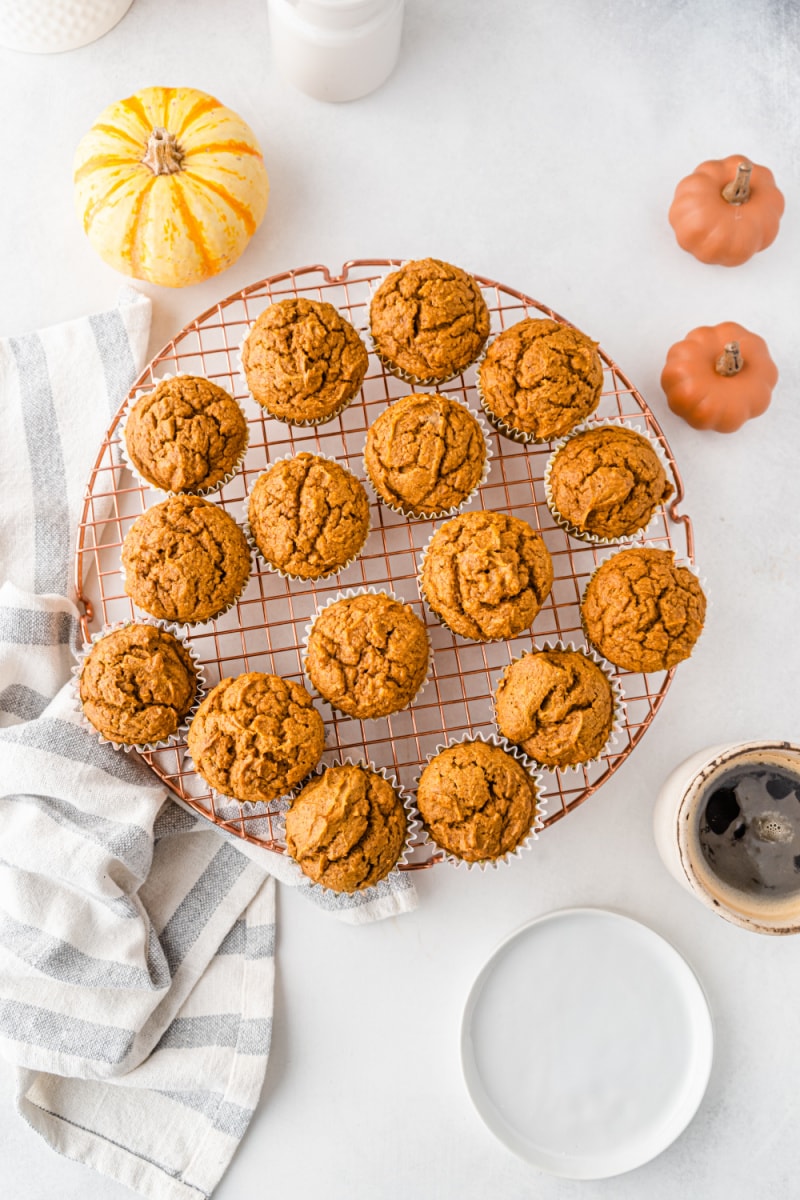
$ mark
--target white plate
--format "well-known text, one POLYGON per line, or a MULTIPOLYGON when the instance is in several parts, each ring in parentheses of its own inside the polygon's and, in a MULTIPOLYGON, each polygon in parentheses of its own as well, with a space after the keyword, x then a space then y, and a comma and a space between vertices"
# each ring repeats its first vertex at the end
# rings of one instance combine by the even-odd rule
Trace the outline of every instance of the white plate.
POLYGON ((559 911, 529 923, 505 941, 486 964, 471 989, 462 1023, 461 1050, 464 1075, 473 1103, 491 1131, 509 1148, 540 1169, 568 1178, 595 1179, 621 1174, 650 1160, 672 1143, 693 1118, 707 1087, 713 1052, 712 1023, 706 999, 694 973, 674 948, 648 927, 613 912, 590 908, 559 911))

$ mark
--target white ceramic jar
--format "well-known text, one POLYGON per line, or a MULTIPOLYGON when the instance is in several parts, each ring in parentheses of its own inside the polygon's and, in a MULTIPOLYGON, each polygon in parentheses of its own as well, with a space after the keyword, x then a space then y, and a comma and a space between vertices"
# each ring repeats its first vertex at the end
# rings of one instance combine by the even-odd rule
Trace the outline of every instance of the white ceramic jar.
POLYGON ((280 73, 297 88, 316 99, 336 102, 354 100, 376 89, 388 78, 397 63, 402 29, 404 0, 269 0, 268 7, 273 58, 280 73))
POLYGON ((701 846, 699 830, 702 806, 711 794, 715 783, 734 768, 777 768, 800 776, 800 747, 785 741, 753 741, 713 746, 697 752, 675 768, 662 785, 654 810, 654 831, 657 848, 665 865, 675 879, 708 907, 726 919, 744 928, 761 933, 784 934, 800 932, 800 873, 797 890, 788 895, 771 895, 769 891, 743 891, 731 886, 712 871, 701 846))
POLYGON ((119 22, 131 6, 132 0, 0 0, 0 45, 19 51, 33 53, 58 53, 78 48, 99 39, 119 22))

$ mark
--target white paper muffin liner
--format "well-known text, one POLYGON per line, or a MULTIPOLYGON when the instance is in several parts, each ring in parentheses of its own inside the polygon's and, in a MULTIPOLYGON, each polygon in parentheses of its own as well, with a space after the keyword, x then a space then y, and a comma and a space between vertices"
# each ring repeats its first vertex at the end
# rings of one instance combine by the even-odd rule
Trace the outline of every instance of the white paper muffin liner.
POLYGON ((604 428, 618 429, 623 428, 635 433, 646 440, 653 450, 669 482, 671 470, 663 450, 657 440, 639 429, 628 420, 614 418, 598 418, 584 421, 568 434, 553 443, 554 448, 547 461, 544 472, 543 481, 546 500, 550 512, 557 524, 572 537, 597 546, 615 546, 627 543, 638 543, 657 522, 661 508, 670 501, 662 501, 657 504, 648 522, 633 533, 611 538, 604 537, 579 529, 566 519, 558 510, 553 499, 550 482, 552 467, 558 453, 574 438, 584 433, 604 428))
MULTIPOLYGON (((324 774, 329 768, 347 765, 360 767, 385 779, 393 788, 402 803, 406 813, 406 835, 401 852, 393 868, 380 882, 389 878, 406 864, 420 834, 421 826, 412 796, 400 784, 395 774, 386 768, 376 766, 373 762, 362 758, 355 759, 348 756, 329 763, 321 763, 281 800, 279 810, 272 814, 275 839, 282 848, 288 858, 296 862, 288 851, 285 828, 286 815, 295 799, 307 785, 324 774)), ((313 880, 303 872, 301 877, 309 887, 334 895, 351 894, 339 892, 313 880)), ((357 889, 356 894, 366 894, 371 888, 357 889)))
MULTIPOLYGON (((442 519, 456 515, 473 500, 489 478, 493 453, 491 443, 491 433, 481 414, 477 413, 464 401, 455 397, 445 396, 444 398, 459 404, 468 411, 477 423, 483 440, 485 452, 481 476, 471 491, 459 504, 446 509, 420 514, 410 512, 398 505, 389 502, 379 493, 370 475, 364 454, 363 461, 365 476, 365 485, 373 498, 380 504, 409 520, 421 520, 442 519)), ((391 402, 384 411, 388 411, 397 400, 391 402)))
MULTIPOLYGON (((377 348, 371 329, 371 309, 375 294, 389 276, 416 260, 405 259, 398 265, 393 266, 379 279, 371 285, 367 307, 367 323, 366 332, 370 351, 376 357, 387 372, 412 386, 431 387, 436 388, 458 378, 478 362, 483 354, 491 338, 491 329, 478 352, 471 361, 445 377, 420 377, 412 375, 385 358, 377 348)), ((483 291, 474 276, 472 276, 482 295, 483 291)))
MULTIPOLYGON (((178 492, 166 489, 146 479, 135 465, 128 452, 126 436, 127 425, 133 409, 141 398, 152 393, 160 383, 176 378, 189 377, 185 371, 177 375, 166 373, 154 380, 151 386, 137 389, 126 405, 125 412, 120 422, 120 452, 124 463, 139 483, 148 488, 167 496, 178 495, 192 495, 207 497, 219 491, 237 475, 242 468, 249 444, 250 433, 246 415, 240 402, 226 389, 222 388, 239 409, 245 421, 247 432, 245 443, 240 455, 235 464, 218 483, 204 488, 195 488, 178 492)), ((195 378, 206 378, 199 376, 191 376, 195 378)))
POLYGON ((80 714, 82 724, 96 736, 101 744, 109 744, 116 750, 144 752, 156 751, 181 742, 185 739, 190 724, 208 690, 208 686, 202 664, 191 642, 182 634, 177 624, 149 617, 121 621, 104 626, 102 630, 92 635, 90 642, 84 644, 77 653, 77 664, 72 668, 71 697, 74 709, 80 714), (153 743, 121 743, 105 737, 89 720, 84 711, 80 696, 80 678, 86 661, 95 645, 108 635, 133 625, 149 625, 160 629, 172 635, 188 653, 195 669, 197 681, 195 700, 175 732, 167 738, 153 743))
MULTIPOLYGON (((460 737, 451 739, 438 745, 433 753, 427 757, 425 767, 443 751, 455 745, 480 741, 500 748, 517 760, 536 786, 537 796, 534 821, 529 832, 514 849, 499 858, 474 861, 467 861, 439 846, 433 837, 424 826, 424 819, 420 815, 423 840, 442 852, 444 861, 456 867, 485 870, 498 867, 522 856, 538 838, 539 833, 543 830, 547 813, 547 798, 541 774, 533 772, 531 760, 517 747, 499 734, 467 733, 460 737)), ((424 768, 414 780, 417 790, 424 768)))
MULTIPOLYGON (((600 559, 586 581, 579 602, 581 626, 588 646, 603 658, 602 650, 590 639, 584 620, 584 605, 588 589, 600 568, 617 555, 632 550, 655 550, 673 554, 672 565, 676 568, 685 568, 695 576, 704 594, 706 605, 703 627, 687 658, 691 657, 701 638, 707 624, 708 614, 711 608, 711 602, 704 577, 700 575, 698 569, 690 559, 679 556, 672 547, 661 545, 651 541, 641 543, 614 545, 600 559)), ((673 670, 687 659, 683 659, 671 668, 659 668, 655 671, 644 672, 639 670, 628 671, 633 674, 657 674, 662 671, 673 670)), ((606 660, 617 670, 630 670, 606 660)))
MULTIPOLYGON (((289 426, 304 427, 311 427, 321 425, 333 420, 341 414, 355 399, 361 389, 363 382, 352 396, 330 413, 317 418, 299 420, 286 417, 276 414, 259 401, 253 393, 248 382, 243 361, 243 353, 246 342, 255 324, 254 320, 239 343, 237 353, 238 373, 248 394, 266 416, 289 426)), ((353 328, 363 343, 360 331, 345 317, 339 312, 339 316, 353 328)), ((370 349, 365 345, 366 351, 370 349)))
POLYGON ((619 741, 622 730, 625 723, 627 710, 620 680, 611 664, 590 647, 577 646, 572 642, 567 643, 546 641, 540 645, 534 644, 533 649, 517 655, 503 671, 501 678, 494 690, 492 699, 494 719, 501 737, 517 748, 527 762, 537 769, 563 772, 582 772, 584 768, 601 760, 619 741), (504 737, 497 721, 496 700, 499 684, 513 665, 529 655, 540 652, 569 651, 581 654, 597 666, 608 681, 612 691, 612 725, 607 739, 595 755, 576 763, 558 767, 543 763, 523 750, 522 746, 504 737))
MULTIPOLYGON (((251 552, 259 563, 269 571, 285 579, 294 580, 314 584, 324 579, 328 579, 348 569, 359 557, 363 551, 372 528, 370 523, 363 542, 355 554, 345 563, 323 574, 314 576, 302 576, 282 570, 269 561, 260 550, 249 520, 249 508, 252 492, 261 477, 279 463, 298 457, 298 453, 287 453, 270 462, 256 477, 248 489, 243 503, 241 527, 245 533, 251 552)), ((365 490, 369 502, 369 490, 362 481, 333 457, 327 454, 311 451, 312 457, 320 459, 333 464, 345 471, 365 490)))
POLYGON ((403 600, 388 588, 366 587, 345 590, 328 599, 315 613, 304 629, 301 651, 301 657, 304 673, 309 685, 308 689, 313 696, 317 697, 336 711, 353 720, 369 721, 383 720, 399 711, 404 711, 417 702, 431 681, 433 673, 433 650, 428 630, 421 618, 415 613, 424 629, 428 650, 428 658, 426 674, 415 694, 403 707, 383 716, 358 718, 340 709, 318 691, 312 681, 307 668, 308 643, 313 626, 323 611, 339 601, 367 594, 376 595, 384 595, 410 608, 412 607, 407 601, 403 600))

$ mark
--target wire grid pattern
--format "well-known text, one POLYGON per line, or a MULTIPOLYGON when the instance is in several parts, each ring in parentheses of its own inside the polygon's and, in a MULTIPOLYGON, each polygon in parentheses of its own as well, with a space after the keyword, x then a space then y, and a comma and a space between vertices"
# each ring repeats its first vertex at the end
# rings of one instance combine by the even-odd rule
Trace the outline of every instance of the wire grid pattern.
MULTIPOLYGON (((349 718, 315 696, 327 728, 324 761, 369 761, 394 772, 401 786, 412 791, 427 759, 442 745, 468 734, 494 733, 493 694, 505 667, 522 653, 549 640, 586 646, 578 605, 588 577, 610 550, 573 539, 554 522, 545 502, 543 476, 551 445, 521 444, 493 432, 491 472, 475 498, 461 510, 485 509, 512 513, 540 531, 554 561, 553 591, 528 632, 505 642, 475 643, 450 634, 421 600, 417 580, 421 552, 441 520, 404 518, 371 498, 371 531, 361 556, 344 571, 323 581, 287 580, 255 560, 247 589, 234 607, 217 620, 185 629, 204 666, 210 688, 221 678, 253 670, 273 673, 311 687, 303 672, 301 655, 306 628, 316 611, 341 590, 363 587, 389 590, 409 604, 427 626, 433 649, 433 677, 413 705, 387 718, 365 722, 349 718)), ((88 484, 76 555, 76 581, 85 639, 104 625, 138 616, 124 589, 119 556, 123 539, 136 517, 165 496, 135 480, 121 456, 120 422, 133 395, 165 374, 193 373, 214 381, 243 402, 250 426, 250 444, 242 471, 212 498, 242 524, 246 494, 269 462, 302 451, 325 453, 364 480, 363 451, 367 429, 387 404, 415 389, 386 371, 372 352, 361 393, 338 417, 319 426, 298 427, 275 421, 251 398, 240 372, 239 347, 251 323, 269 303, 292 296, 329 301, 353 323, 369 346, 368 307, 373 288, 399 260, 360 260, 347 263, 336 277, 324 266, 303 267, 262 281, 220 302, 186 327, 146 368, 108 430, 88 484)), ((627 708, 619 740, 596 761, 578 769, 543 771, 548 826, 576 808, 621 765, 647 730, 666 694, 673 672, 645 675, 616 670, 627 708)), ((165 784, 197 811, 229 832, 274 851, 284 850, 272 820, 287 804, 242 804, 212 792, 196 773, 183 743, 143 755, 165 784)), ((660 443, 674 478, 675 494, 646 531, 646 541, 693 559, 692 523, 677 510, 684 493, 671 450, 649 407, 614 362, 602 353, 605 385, 595 418, 623 418, 660 443)), ((492 336, 527 316, 543 316, 569 323, 538 301, 491 280, 477 277, 491 313, 492 336)), ((438 390, 480 412, 473 367, 438 390)), ((443 857, 424 842, 406 869, 432 865, 443 857)))

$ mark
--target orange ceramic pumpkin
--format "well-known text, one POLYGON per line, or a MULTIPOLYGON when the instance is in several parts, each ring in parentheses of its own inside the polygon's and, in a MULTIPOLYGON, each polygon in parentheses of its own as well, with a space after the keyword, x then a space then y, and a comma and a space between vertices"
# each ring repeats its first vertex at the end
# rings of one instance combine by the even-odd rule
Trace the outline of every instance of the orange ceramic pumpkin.
POLYGON ((698 327, 669 349, 660 384, 666 394, 670 409, 696 429, 710 429, 727 433, 737 430, 747 419, 761 415, 769 404, 779 374, 764 340, 735 322, 725 322, 716 326, 698 327))
POLYGON ((753 164, 743 156, 734 155, 723 159, 704 162, 678 184, 669 213, 669 219, 679 244, 702 262, 727 266, 740 265, 775 241, 784 207, 784 199, 769 168, 753 164))

